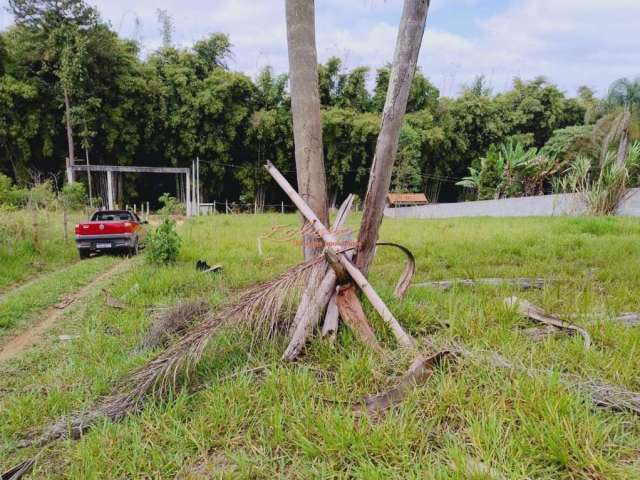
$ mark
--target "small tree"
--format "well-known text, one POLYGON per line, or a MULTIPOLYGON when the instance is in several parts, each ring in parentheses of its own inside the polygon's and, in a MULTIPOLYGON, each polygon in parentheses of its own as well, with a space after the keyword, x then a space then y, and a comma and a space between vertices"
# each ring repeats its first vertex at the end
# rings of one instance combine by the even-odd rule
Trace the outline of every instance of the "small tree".
POLYGON ((158 226, 156 230, 149 233, 146 243, 147 259, 150 263, 158 265, 167 265, 175 263, 179 252, 181 241, 175 229, 176 223, 170 217, 170 215, 177 204, 175 198, 167 194, 163 194, 159 199, 164 205, 161 211, 163 218, 162 223, 158 226))

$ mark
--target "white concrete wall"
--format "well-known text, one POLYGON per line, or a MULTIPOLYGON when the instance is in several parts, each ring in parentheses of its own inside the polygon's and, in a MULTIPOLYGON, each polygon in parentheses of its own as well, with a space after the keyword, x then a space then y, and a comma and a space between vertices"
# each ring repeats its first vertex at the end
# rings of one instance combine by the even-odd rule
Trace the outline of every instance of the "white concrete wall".
MULTIPOLYGON (((385 209, 385 216, 392 218, 443 218, 484 216, 497 217, 551 216, 568 215, 580 215, 585 214, 587 210, 580 194, 556 194, 552 195, 491 200, 435 204, 423 206, 391 208, 385 209)), ((618 214, 628 216, 640 216, 640 188, 630 189, 627 196, 618 209, 618 214)))

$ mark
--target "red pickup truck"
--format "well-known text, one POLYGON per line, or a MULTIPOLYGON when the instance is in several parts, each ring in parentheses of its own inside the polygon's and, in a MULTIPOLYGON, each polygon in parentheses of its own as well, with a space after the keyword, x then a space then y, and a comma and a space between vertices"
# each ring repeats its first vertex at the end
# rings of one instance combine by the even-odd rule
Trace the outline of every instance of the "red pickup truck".
POLYGON ((81 260, 89 257, 91 253, 104 252, 125 252, 131 255, 137 254, 140 248, 144 247, 146 232, 143 226, 148 221, 142 221, 134 212, 123 210, 114 210, 110 211, 98 211, 93 214, 89 222, 80 223, 75 226, 76 244, 81 260))

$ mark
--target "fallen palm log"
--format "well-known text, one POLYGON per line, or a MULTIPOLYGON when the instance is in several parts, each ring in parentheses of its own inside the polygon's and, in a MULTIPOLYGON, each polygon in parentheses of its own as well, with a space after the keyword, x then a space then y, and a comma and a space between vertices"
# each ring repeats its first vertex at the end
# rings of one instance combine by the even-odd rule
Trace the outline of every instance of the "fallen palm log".
POLYGON ((431 356, 427 357, 419 355, 415 358, 407 371, 396 385, 392 388, 382 393, 366 397, 362 400, 362 404, 358 406, 358 410, 364 408, 371 413, 375 413, 386 409, 403 401, 410 389, 417 385, 423 384, 433 375, 435 366, 445 359, 454 356, 454 353, 445 349, 431 356))
POLYGON ((519 314, 549 326, 568 331, 573 334, 577 333, 583 336, 585 348, 589 348, 592 342, 589 334, 584 328, 565 322, 557 317, 546 313, 543 309, 517 297, 513 296, 505 299, 505 305, 509 308, 515 308, 519 314))
POLYGON ((619 322, 629 327, 634 326, 640 325, 640 313, 628 312, 630 313, 624 313, 619 315, 612 318, 613 321, 619 322))
POLYGON ((368 299, 381 316, 383 320, 391 329, 399 345, 404 348, 412 348, 415 343, 411 336, 405 331, 379 296, 368 282, 364 275, 351 263, 344 253, 339 251, 335 246, 337 242, 336 236, 332 233, 323 225, 315 214, 293 188, 272 163, 268 162, 265 166, 267 170, 290 198, 324 242, 326 247, 335 251, 339 261, 347 271, 355 283, 368 299))
POLYGON ((454 279, 416 283, 411 286, 416 287, 422 287, 439 289, 446 291, 458 286, 477 286, 481 285, 498 286, 512 286, 523 290, 536 289, 540 289, 544 288, 546 281, 541 278, 479 278, 477 279, 454 279))
POLYGON ((597 322, 601 319, 620 323, 625 326, 632 327, 640 325, 640 313, 634 312, 627 312, 616 315, 610 316, 606 313, 571 314, 567 317, 574 318, 587 318, 589 322, 597 322))
POLYGON ((190 326, 198 319, 203 317, 210 309, 209 304, 202 300, 191 301, 193 302, 180 303, 174 306, 158 310, 156 314, 154 315, 150 326, 140 345, 140 349, 151 349, 159 347, 166 347, 174 337, 185 333, 190 326))

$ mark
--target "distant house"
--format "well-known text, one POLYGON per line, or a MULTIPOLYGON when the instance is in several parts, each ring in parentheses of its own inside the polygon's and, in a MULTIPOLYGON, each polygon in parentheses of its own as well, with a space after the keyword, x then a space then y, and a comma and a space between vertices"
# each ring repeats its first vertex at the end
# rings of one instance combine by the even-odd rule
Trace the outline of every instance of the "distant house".
POLYGON ((389 193, 387 196, 386 206, 393 208, 398 207, 415 206, 426 205, 429 203, 424 193, 389 193))

